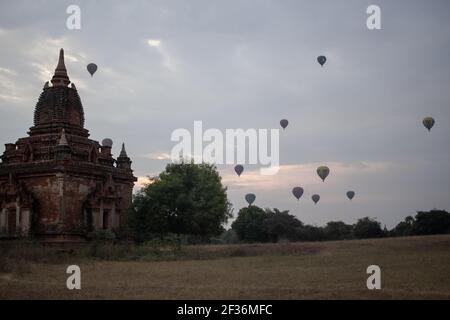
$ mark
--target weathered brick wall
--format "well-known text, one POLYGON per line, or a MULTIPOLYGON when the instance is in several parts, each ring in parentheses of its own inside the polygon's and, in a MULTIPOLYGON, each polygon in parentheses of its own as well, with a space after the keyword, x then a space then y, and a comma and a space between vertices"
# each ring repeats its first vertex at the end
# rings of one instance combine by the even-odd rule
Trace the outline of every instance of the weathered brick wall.
POLYGON ((39 218, 38 222, 41 224, 54 224, 58 223, 59 215, 59 205, 57 200, 59 195, 59 190, 56 175, 50 175, 52 176, 35 177, 24 179, 22 180, 29 191, 32 192, 38 202, 38 210, 42 213, 37 217, 39 218))
MULTIPOLYGON (((85 218, 83 207, 88 196, 99 184, 102 185, 106 182, 101 179, 96 179, 88 177, 79 177, 71 175, 53 175, 49 176, 28 178, 23 180, 26 186, 35 196, 38 202, 38 223, 44 225, 53 225, 62 222, 69 229, 76 227, 84 226, 85 218)), ((120 215, 118 221, 121 226, 125 220, 124 215, 132 201, 132 183, 113 183, 121 197, 121 201, 117 201, 116 210, 120 215)), ((110 201, 105 200, 103 205, 105 209, 111 209, 114 198, 110 201)))

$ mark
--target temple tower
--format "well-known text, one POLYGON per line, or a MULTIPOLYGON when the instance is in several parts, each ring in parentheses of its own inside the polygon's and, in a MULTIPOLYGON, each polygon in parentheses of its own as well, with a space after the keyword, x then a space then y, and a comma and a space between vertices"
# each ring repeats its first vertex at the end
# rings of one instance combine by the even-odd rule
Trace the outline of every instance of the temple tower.
POLYGON ((97 230, 108 230, 120 232, 124 225, 126 212, 131 203, 133 186, 136 179, 131 168, 131 161, 125 151, 124 144, 118 159, 114 159, 112 152, 113 143, 111 139, 104 139, 102 144, 89 138, 89 132, 85 127, 84 110, 76 87, 70 80, 65 66, 63 49, 61 49, 57 66, 51 81, 46 83, 36 105, 34 113, 34 123, 26 137, 18 139, 16 143, 8 143, 1 158, 0 169, 0 238, 14 238, 34 236, 44 241, 82 241, 88 233, 97 230))

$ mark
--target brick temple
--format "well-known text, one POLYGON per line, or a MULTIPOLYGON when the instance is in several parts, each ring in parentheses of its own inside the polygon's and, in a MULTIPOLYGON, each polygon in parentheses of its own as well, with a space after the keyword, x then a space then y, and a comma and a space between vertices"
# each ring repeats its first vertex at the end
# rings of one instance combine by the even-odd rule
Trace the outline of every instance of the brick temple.
POLYGON ((29 129, 28 136, 6 145, 0 164, 0 238, 16 238, 33 236, 44 241, 76 241, 85 239, 88 233, 98 230, 108 230, 120 232, 124 225, 127 210, 132 200, 132 190, 136 179, 131 168, 131 160, 127 155, 124 144, 116 160, 111 153, 113 143, 111 139, 103 139, 102 144, 89 138, 89 131, 84 128, 85 119, 83 107, 76 87, 69 79, 64 61, 64 52, 61 48, 58 64, 51 81, 46 83, 36 105, 34 112, 34 125, 29 129))

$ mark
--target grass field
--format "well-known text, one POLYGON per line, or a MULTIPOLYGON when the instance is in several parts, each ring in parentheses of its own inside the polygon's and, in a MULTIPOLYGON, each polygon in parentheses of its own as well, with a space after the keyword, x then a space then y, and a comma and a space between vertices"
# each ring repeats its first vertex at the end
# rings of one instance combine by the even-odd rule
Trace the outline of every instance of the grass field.
POLYGON ((44 263, 34 257, 32 262, 22 259, 0 269, 0 299, 450 299, 450 236, 419 237, 313 243, 294 243, 250 245, 198 246, 184 248, 182 254, 152 261, 144 257, 119 261, 95 259, 75 254, 59 259, 50 259, 44 263), (379 265, 382 270, 382 290, 371 291, 366 288, 366 268, 371 264, 379 265), (66 268, 70 263, 81 266, 82 290, 69 291, 66 287, 66 268))

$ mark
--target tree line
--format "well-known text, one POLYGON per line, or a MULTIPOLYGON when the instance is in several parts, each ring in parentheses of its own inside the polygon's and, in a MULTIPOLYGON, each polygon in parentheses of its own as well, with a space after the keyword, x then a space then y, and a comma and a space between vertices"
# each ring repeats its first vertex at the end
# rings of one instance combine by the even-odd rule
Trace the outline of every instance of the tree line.
POLYGON ((428 212, 418 212, 415 217, 409 216, 390 231, 381 227, 381 223, 369 217, 360 218, 355 224, 347 224, 341 221, 332 221, 321 227, 305 224, 289 212, 276 209, 264 209, 254 205, 240 209, 230 229, 226 231, 224 227, 232 216, 232 207, 227 198, 226 189, 222 184, 220 175, 214 165, 181 161, 167 165, 166 169, 135 195, 128 216, 128 233, 137 243, 173 235, 185 237, 189 243, 200 243, 217 242, 224 243, 247 242, 311 241, 359 239, 419 235, 445 234, 450 232, 450 213, 440 210, 432 210, 428 212))
MULTIPOLYGON (((232 223, 232 227, 228 232, 233 233, 237 236, 238 240, 245 242, 268 242, 291 241, 322 241, 379 238, 386 237, 421 235, 450 234, 450 213, 440 210, 432 210, 428 212, 418 212, 415 217, 409 216, 392 229, 382 228, 381 223, 369 217, 360 218, 355 224, 347 224, 342 221, 332 221, 323 226, 306 225, 296 217, 289 214, 289 211, 281 211, 277 209, 263 209, 256 206, 251 206, 240 210, 237 219, 232 223)), ((227 235, 225 239, 229 239, 231 235, 227 235)))

